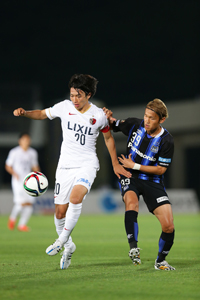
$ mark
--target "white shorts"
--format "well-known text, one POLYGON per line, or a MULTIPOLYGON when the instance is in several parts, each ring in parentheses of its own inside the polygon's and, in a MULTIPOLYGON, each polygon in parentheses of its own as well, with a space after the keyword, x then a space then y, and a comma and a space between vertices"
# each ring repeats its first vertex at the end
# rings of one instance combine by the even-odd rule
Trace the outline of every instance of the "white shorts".
POLYGON ((35 201, 35 197, 33 197, 27 194, 24 189, 23 186, 23 181, 17 180, 19 181, 12 181, 13 200, 14 203, 17 204, 29 203, 33 204, 35 201))
POLYGON ((82 185, 86 187, 88 191, 87 193, 89 193, 95 178, 96 178, 97 170, 99 169, 88 167, 83 167, 79 168, 68 168, 64 169, 62 168, 58 168, 56 172, 56 180, 54 194, 54 203, 57 204, 65 204, 69 203, 70 199, 70 195, 72 190, 75 185, 82 185))

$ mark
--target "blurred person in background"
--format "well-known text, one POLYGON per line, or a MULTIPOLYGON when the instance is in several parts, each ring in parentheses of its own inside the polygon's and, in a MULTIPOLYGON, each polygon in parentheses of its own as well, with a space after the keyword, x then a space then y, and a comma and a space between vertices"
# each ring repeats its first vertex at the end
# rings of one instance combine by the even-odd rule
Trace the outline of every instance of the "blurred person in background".
POLYGON ((14 230, 18 214, 20 216, 17 228, 20 231, 24 231, 26 232, 30 230, 27 224, 32 214, 33 210, 33 205, 35 198, 28 195, 25 191, 23 187, 23 181, 26 175, 32 171, 40 171, 38 160, 38 154, 36 150, 30 147, 31 139, 29 133, 21 133, 18 141, 19 145, 11 149, 6 160, 5 167, 6 171, 12 176, 11 181, 12 188, 13 194, 13 199, 14 205, 8 220, 8 227, 10 230, 14 230))
POLYGON ((159 248, 157 257, 154 266, 156 270, 176 270, 166 262, 165 258, 168 254, 174 242, 174 230, 173 217, 171 205, 163 182, 164 174, 171 163, 174 151, 174 145, 173 138, 169 132, 161 126, 168 116, 168 111, 166 105, 159 99, 155 99, 147 104, 143 119, 133 118, 129 118, 125 120, 117 120, 112 117, 112 112, 104 107, 104 109, 110 124, 111 128, 115 132, 120 132, 128 136, 126 156, 122 154, 119 160, 123 167, 132 173, 131 179, 123 176, 119 179, 119 185, 125 206, 125 228, 130 248, 129 255, 134 265, 141 264, 140 255, 140 248, 138 248, 138 226, 139 196, 142 195, 149 211, 157 217, 161 225, 162 231, 159 241, 159 248))

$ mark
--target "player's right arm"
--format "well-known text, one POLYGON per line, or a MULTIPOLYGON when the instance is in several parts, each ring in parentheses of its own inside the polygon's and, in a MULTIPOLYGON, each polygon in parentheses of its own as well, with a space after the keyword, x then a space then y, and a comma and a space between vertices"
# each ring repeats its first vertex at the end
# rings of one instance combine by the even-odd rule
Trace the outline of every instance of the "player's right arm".
POLYGON ((14 116, 21 116, 36 120, 42 120, 47 118, 46 112, 44 108, 44 110, 37 110, 27 111, 22 108, 18 108, 13 111, 14 116))
POLYGON ((19 179, 19 175, 14 171, 12 167, 6 164, 5 165, 5 170, 12 176, 17 177, 15 178, 19 179))

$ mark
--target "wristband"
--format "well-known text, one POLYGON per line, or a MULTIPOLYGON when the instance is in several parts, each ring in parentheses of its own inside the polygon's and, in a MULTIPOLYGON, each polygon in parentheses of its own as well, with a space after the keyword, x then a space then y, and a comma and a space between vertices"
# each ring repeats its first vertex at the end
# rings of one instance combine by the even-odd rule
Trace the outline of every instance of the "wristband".
POLYGON ((142 165, 135 163, 133 168, 131 169, 136 170, 140 170, 140 166, 142 165))

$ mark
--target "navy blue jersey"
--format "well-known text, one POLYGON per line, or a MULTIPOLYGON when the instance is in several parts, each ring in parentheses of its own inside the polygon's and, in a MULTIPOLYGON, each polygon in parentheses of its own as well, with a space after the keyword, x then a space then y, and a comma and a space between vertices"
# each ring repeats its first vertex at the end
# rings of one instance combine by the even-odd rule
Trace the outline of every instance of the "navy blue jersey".
MULTIPOLYGON (((170 134, 166 129, 162 128, 161 132, 157 136, 153 137, 148 135, 144 127, 144 120, 135 118, 129 118, 124 121, 119 121, 114 122, 113 127, 113 131, 116 132, 122 131, 121 132, 128 136, 126 158, 131 154, 132 160, 136 163, 143 165, 151 166, 155 166, 159 165, 164 167, 168 167, 171 164, 174 150, 174 145, 173 138, 170 134)), ((158 183, 163 183, 163 175, 157 175, 146 173, 136 170, 130 169, 133 177, 158 183)))

